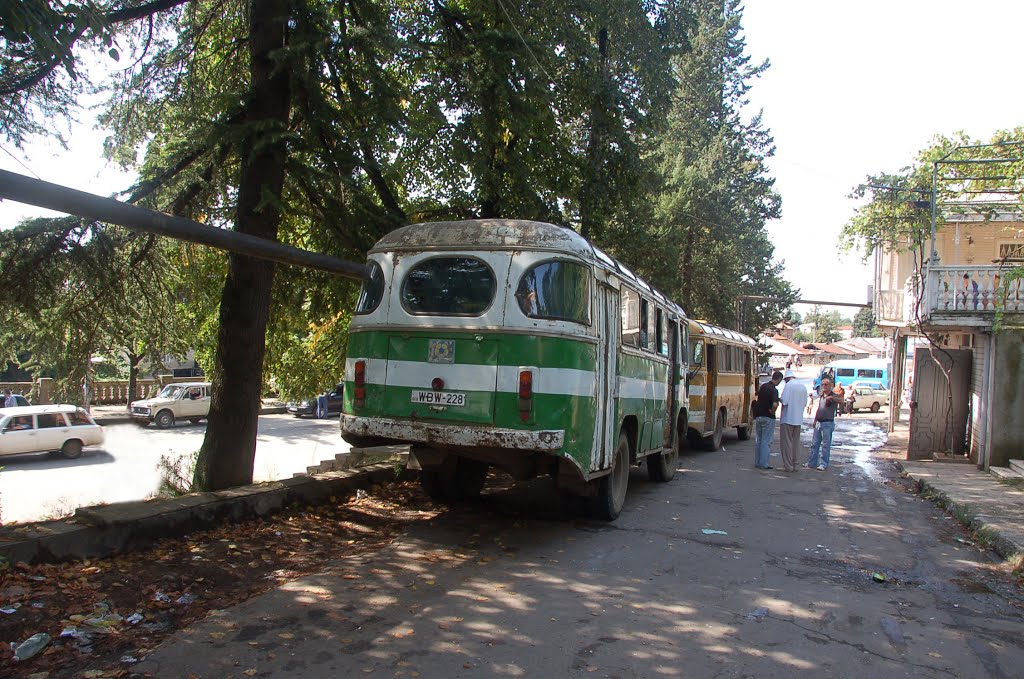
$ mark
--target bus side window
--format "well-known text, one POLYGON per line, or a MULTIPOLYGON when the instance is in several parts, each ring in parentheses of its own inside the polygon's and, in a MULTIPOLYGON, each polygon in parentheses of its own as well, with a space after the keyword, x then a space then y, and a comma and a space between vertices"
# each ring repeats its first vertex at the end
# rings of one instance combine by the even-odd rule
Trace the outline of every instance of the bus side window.
POLYGON ((640 347, 640 321, 639 310, 640 312, 639 296, 636 292, 623 288, 621 307, 621 313, 622 325, 621 330, 622 344, 625 346, 640 347))
POLYGON ((649 304, 647 300, 640 298, 640 334, 639 338, 640 342, 639 346, 644 349, 648 349, 650 345, 651 330, 650 326, 652 322, 651 316, 649 312, 649 304))
POLYGON ((669 353, 669 348, 665 328, 665 316, 662 308, 657 308, 656 313, 656 349, 659 354, 667 356, 669 353))
POLYGON ((704 341, 699 339, 694 341, 693 340, 691 354, 691 369, 699 367, 703 364, 704 354, 704 341))

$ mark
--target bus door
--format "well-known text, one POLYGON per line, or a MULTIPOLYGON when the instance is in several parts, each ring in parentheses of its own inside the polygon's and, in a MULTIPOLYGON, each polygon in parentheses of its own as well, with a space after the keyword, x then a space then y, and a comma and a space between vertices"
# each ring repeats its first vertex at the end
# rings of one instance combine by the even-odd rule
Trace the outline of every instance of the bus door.
POLYGON ((604 284, 599 284, 598 327, 601 340, 599 344, 596 387, 598 392, 595 419, 595 427, 599 430, 594 438, 597 450, 592 453, 592 466, 596 469, 605 469, 611 466, 612 457, 618 442, 618 377, 617 362, 621 317, 621 305, 619 291, 612 287, 604 284))
POLYGON ((674 433, 675 412, 677 408, 677 389, 680 371, 679 364, 679 341, 678 322, 671 318, 667 325, 669 348, 669 366, 666 389, 667 389, 665 422, 663 439, 665 448, 673 447, 674 433))
POLYGON ((751 406, 752 406, 753 382, 754 377, 753 354, 749 349, 743 349, 743 368, 744 374, 742 404, 742 409, 739 414, 741 423, 752 423, 751 406))
POLYGON ((704 427, 706 432, 714 432, 716 427, 718 369, 717 365, 717 346, 710 342, 705 342, 706 381, 705 414, 704 427))

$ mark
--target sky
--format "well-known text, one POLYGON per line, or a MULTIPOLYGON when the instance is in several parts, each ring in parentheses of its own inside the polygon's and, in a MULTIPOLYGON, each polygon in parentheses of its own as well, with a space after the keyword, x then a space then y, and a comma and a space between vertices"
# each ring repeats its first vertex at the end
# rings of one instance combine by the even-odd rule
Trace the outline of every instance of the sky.
MULTIPOLYGON (((859 253, 839 253, 838 234, 851 217, 857 204, 847 196, 869 173, 894 172, 910 164, 935 135, 965 131, 974 139, 987 140, 995 131, 1024 125, 1024 89, 1020 85, 1019 27, 1024 25, 1024 3, 1019 0, 861 0, 852 3, 833 0, 746 0, 742 19, 748 54, 755 63, 768 59, 771 65, 749 92, 752 110, 762 109, 764 126, 774 135, 777 151, 768 164, 782 198, 782 217, 767 225, 779 259, 785 261, 784 277, 801 290, 803 298, 865 303, 872 270, 859 253)), ((103 135, 82 124, 74 130, 69 153, 52 144, 33 144, 27 160, 7 145, 0 145, 0 168, 102 195, 125 189, 133 179, 101 159, 103 135)), ((39 209, 7 201, 0 203, 0 228, 10 227, 24 217, 45 213, 39 209)), ((848 317, 857 309, 836 307, 848 317)), ((803 315, 809 307, 796 307, 803 315)), ((80 118, 91 119, 88 110, 80 118)))
MULTIPOLYGON (((748 53, 757 64, 767 58, 771 65, 749 92, 751 106, 762 110, 766 127, 773 133, 778 151, 768 164, 782 198, 782 217, 767 225, 779 259, 785 260, 785 277, 802 291, 803 298, 865 303, 872 270, 856 252, 844 256, 837 248, 840 231, 853 215, 857 203, 847 196, 868 175, 883 171, 895 172, 911 164, 936 134, 950 135, 962 129, 974 139, 986 141, 998 130, 1024 125, 1024 88, 1020 87, 1019 27, 1024 25, 1024 3, 1019 0, 859 0, 855 3, 824 0, 746 0, 742 22, 748 53)), ((804 315, 811 307, 797 306, 796 310, 804 315)), ((850 317, 857 309, 839 308, 850 317)))

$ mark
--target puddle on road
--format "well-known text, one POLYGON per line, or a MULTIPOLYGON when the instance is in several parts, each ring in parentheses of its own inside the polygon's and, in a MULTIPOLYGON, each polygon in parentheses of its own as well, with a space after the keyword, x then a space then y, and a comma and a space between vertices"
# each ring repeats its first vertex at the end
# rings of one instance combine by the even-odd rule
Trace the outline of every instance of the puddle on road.
MULTIPOLYGON (((885 444, 887 440, 887 435, 882 428, 869 420, 839 417, 836 422, 831 453, 833 462, 856 465, 872 480, 881 481, 881 475, 872 460, 871 453, 885 444)), ((813 429, 805 429, 801 435, 801 443, 809 450, 813 433, 813 429)))

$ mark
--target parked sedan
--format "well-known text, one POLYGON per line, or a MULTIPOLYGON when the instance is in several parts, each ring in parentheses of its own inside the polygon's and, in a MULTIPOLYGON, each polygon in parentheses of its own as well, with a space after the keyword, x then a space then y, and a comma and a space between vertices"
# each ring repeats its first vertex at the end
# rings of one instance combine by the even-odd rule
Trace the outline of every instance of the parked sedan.
MULTIPOLYGON (((296 402, 290 402, 287 406, 287 411, 296 417, 311 416, 316 415, 316 406, 317 396, 312 398, 296 402)), ((327 415, 341 413, 343 396, 343 384, 337 384, 334 390, 327 394, 327 415)))
POLYGON ((5 408, 0 409, 0 455, 8 455, 41 452, 60 451, 66 458, 78 458, 84 446, 103 444, 105 438, 104 431, 83 408, 64 404, 5 408))
POLYGON ((889 392, 886 390, 878 390, 867 387, 852 387, 854 401, 851 409, 855 412, 861 409, 868 408, 873 412, 878 412, 883 405, 888 405, 889 401, 889 392))

